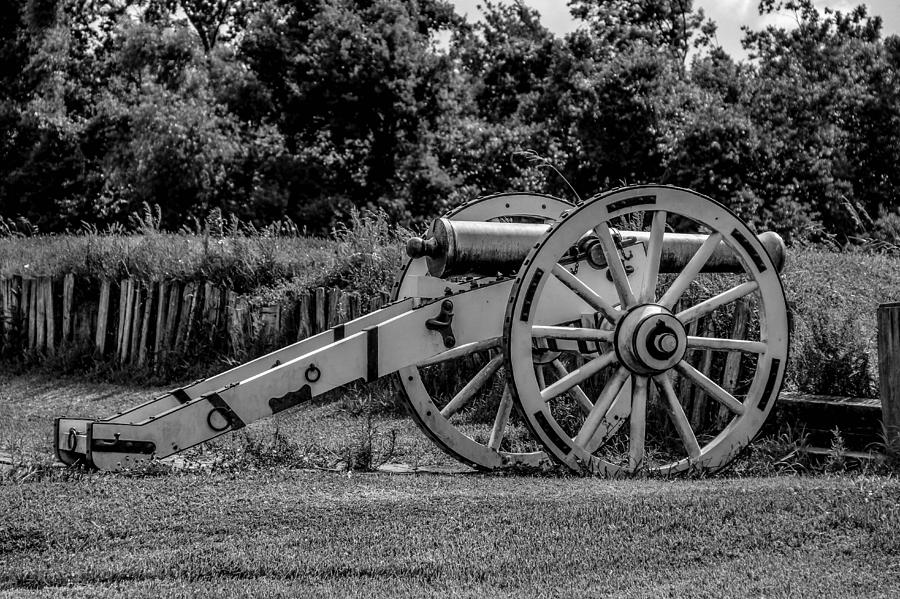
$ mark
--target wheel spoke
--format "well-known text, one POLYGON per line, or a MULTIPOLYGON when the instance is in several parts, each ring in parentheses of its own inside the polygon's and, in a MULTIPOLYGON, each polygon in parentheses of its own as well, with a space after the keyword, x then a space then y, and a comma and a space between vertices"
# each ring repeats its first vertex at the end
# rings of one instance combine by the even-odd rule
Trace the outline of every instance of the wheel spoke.
POLYGON ((598 341, 611 342, 614 336, 614 330, 602 330, 589 328, 573 327, 551 326, 534 326, 532 329, 532 336, 536 338, 545 338, 598 341))
POLYGON ((605 416, 620 390, 630 376, 630 372, 624 367, 620 367, 607 383, 601 393, 574 440, 576 444, 583 446, 588 445, 599 427, 605 416))
POLYGON ((498 348, 500 345, 501 337, 495 337, 493 338, 458 346, 435 355, 416 364, 417 367, 424 367, 444 362, 465 356, 475 352, 488 350, 498 348))
POLYGON ((498 451, 502 442, 512 407, 512 399, 510 390, 508 385, 506 385, 502 394, 489 439, 488 447, 493 450, 498 451))
POLYGON ((683 375, 690 379, 695 383, 713 399, 723 405, 735 414, 742 415, 745 411, 744 405, 732 395, 684 360, 682 360, 674 367, 683 375))
POLYGON ((591 360, 580 367, 572 371, 544 389, 540 393, 541 398, 546 402, 566 392, 611 364, 618 361, 614 352, 609 352, 591 360))
POLYGON ((573 274, 564 267, 558 264, 553 267, 552 272, 557 279, 565 286, 571 290, 590 306, 602 314, 609 321, 615 323, 621 316, 621 311, 616 309, 573 274))
POLYGON ((750 281, 741 284, 735 287, 697 304, 677 314, 678 319, 684 324, 687 324, 711 313, 721 307, 737 300, 757 290, 760 287, 756 281, 750 281))
POLYGON ((503 356, 500 354, 491 359, 463 388, 441 411, 442 416, 449 418, 466 405, 496 372, 502 364, 503 356))
MULTIPOLYGON (((575 398, 580 408, 584 414, 589 414, 593 406, 593 404, 584 392, 579 385, 574 385, 570 390, 575 398)), ((561 379, 569 375, 568 371, 558 359, 552 362, 552 365, 560 379, 561 379)))
POLYGON ((721 350, 745 352, 759 354, 765 353, 767 349, 767 344, 762 342, 736 339, 729 339, 709 337, 687 336, 687 348, 692 349, 721 350))
POLYGON ((687 451, 689 457, 696 460, 700 457, 701 449, 687 417, 679 401, 670 379, 667 374, 663 373, 654 377, 654 381, 657 386, 663 393, 667 401, 667 411, 687 451))
POLYGON ((636 301, 617 247, 613 239, 607 223, 602 222, 593 229, 599 240, 607 261, 608 267, 621 304, 626 309, 634 305, 636 301))
POLYGON ((535 374, 537 382, 539 389, 543 390, 546 386, 546 382, 544 376, 543 365, 539 364, 535 364, 535 374))
POLYGON ((722 238, 722 234, 717 232, 708 236, 696 253, 692 257, 670 286, 658 303, 670 310, 699 273, 708 260, 712 255, 722 238))
POLYGON ((646 430, 646 409, 648 390, 648 378, 643 376, 635 376, 633 381, 631 411, 630 415, 629 456, 629 467, 630 471, 635 471, 643 464, 646 430))
POLYGON ((665 228, 667 213, 664 211, 657 211, 653 215, 647 253, 647 270, 642 285, 639 298, 639 303, 646 303, 653 302, 656 298, 656 291, 663 244, 663 239, 665 228))

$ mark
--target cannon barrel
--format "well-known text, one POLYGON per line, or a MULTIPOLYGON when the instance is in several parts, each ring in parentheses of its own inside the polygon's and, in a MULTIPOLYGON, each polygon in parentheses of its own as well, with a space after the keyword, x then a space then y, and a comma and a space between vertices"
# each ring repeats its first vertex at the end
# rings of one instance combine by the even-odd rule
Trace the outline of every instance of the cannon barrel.
MULTIPOLYGON (((514 273, 518 270, 528 253, 550 228, 549 224, 467 221, 453 221, 440 217, 435 221, 426 237, 408 239, 406 251, 411 258, 425 257, 429 274, 438 277, 471 274, 494 275, 498 273, 514 273)), ((696 234, 665 233, 659 271, 665 273, 678 273, 706 240, 706 235, 696 234)), ((744 271, 736 254, 722 241, 705 265, 703 272, 733 273, 744 271)), ((784 264, 785 246, 781 237, 775 232, 764 232, 759 238, 779 272, 784 264)), ((648 243, 650 233, 642 231, 618 231, 624 243, 648 243)), ((592 253, 601 262, 605 262, 592 233, 587 233, 578 245, 592 253)))

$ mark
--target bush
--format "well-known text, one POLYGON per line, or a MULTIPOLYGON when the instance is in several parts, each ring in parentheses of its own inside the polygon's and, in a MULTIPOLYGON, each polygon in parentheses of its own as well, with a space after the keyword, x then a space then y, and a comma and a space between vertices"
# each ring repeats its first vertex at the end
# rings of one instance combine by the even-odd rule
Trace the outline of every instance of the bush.
POLYGON ((867 253, 859 250, 837 252, 816 248, 794 248, 789 252, 783 280, 794 326, 786 385, 796 391, 820 394, 874 397, 877 392, 876 311, 879 304, 900 299, 900 258, 884 254, 867 253))
POLYGON ((863 329, 860 318, 843 319, 839 310, 829 310, 820 318, 803 319, 795 328, 792 340, 793 346, 802 350, 793 352, 789 377, 798 390, 814 394, 841 396, 877 397, 877 381, 869 351, 869 340, 858 332, 863 329))

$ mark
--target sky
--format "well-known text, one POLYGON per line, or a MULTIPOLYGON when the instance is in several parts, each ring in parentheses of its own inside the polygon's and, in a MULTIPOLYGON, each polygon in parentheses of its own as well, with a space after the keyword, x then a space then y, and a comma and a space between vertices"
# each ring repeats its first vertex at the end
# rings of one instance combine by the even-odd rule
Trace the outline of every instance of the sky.
MULTIPOLYGON (((746 58, 746 54, 740 46, 741 26, 745 25, 755 30, 773 24, 789 27, 793 22, 793 16, 787 13, 760 17, 757 10, 758 0, 695 0, 694 5, 703 8, 704 12, 718 24, 717 40, 729 54, 736 59, 746 58)), ((828 7, 846 12, 860 4, 866 4, 869 15, 880 15, 883 20, 883 35, 900 34, 900 0, 871 0, 864 2, 849 0, 817 0, 813 3, 820 8, 828 7)), ((569 14, 566 0, 525 0, 526 4, 536 9, 542 16, 542 22, 554 33, 561 35, 576 29, 578 25, 569 14)), ((481 0, 453 0, 459 13, 468 15, 470 20, 477 20, 479 13, 477 6, 481 0)))

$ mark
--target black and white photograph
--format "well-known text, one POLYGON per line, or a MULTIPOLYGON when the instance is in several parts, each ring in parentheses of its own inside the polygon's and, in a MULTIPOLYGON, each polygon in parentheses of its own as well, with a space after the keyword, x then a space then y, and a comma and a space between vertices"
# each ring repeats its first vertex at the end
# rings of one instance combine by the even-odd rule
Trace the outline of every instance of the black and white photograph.
POLYGON ((0 3, 0 598, 687 598, 900 598, 900 2, 883 0, 5 0, 0 3))

